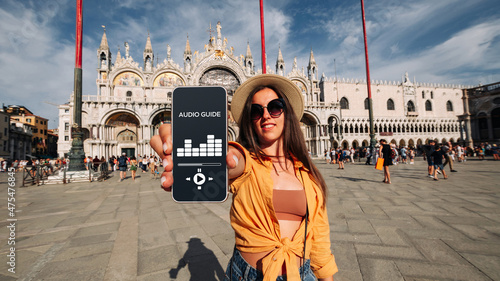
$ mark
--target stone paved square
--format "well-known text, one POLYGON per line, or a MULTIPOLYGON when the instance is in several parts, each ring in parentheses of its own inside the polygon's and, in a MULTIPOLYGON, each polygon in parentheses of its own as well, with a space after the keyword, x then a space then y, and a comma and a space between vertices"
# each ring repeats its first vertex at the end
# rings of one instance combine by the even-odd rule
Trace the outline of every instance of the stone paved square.
MULTIPOLYGON (((234 246, 234 234, 229 223, 229 210, 231 199, 219 204, 178 204, 172 201, 171 196, 159 188, 159 180, 151 179, 149 174, 140 174, 135 182, 129 177, 121 183, 117 183, 118 173, 107 181, 21 187, 21 174, 17 173, 16 202, 16 274, 9 273, 8 256, 10 252, 7 201, 7 174, 1 173, 0 184, 5 188, 0 197, 1 214, 0 221, 0 280, 221 280, 234 246)), ((399 164, 390 168, 392 184, 382 184, 383 173, 361 162, 346 163, 344 170, 320 160, 315 161, 329 186, 328 209, 331 232, 332 246, 339 269, 334 280, 500 280, 500 187, 499 162, 477 160, 473 158, 464 163, 454 163, 458 173, 449 173, 449 179, 436 181, 427 178, 426 163, 418 158, 414 165, 399 164)))

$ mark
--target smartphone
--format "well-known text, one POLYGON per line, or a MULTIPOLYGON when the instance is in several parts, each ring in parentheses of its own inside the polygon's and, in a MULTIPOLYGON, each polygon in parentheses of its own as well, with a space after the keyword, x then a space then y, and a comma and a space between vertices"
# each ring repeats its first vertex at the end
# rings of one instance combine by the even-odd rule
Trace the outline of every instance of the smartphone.
POLYGON ((226 161, 227 147, 227 93, 223 87, 177 87, 172 94, 172 131, 173 149, 172 153, 173 163, 173 178, 172 195, 174 202, 224 202, 228 196, 228 186, 226 161))

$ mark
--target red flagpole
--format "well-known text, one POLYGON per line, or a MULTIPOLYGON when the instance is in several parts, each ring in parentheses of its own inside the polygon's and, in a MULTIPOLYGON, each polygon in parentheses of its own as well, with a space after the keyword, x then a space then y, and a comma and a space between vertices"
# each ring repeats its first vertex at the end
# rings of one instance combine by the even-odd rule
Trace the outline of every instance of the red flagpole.
MULTIPOLYGON (((375 148, 376 142, 374 129, 373 118, 373 105, 371 91, 371 84, 369 68, 368 50, 366 30, 365 21, 364 0, 361 0, 362 19, 363 29, 364 40, 365 52, 366 66, 367 86, 369 109, 370 137, 370 141, 371 155, 373 156, 375 152, 375 148)), ((376 157, 372 157, 373 161, 376 157)))
POLYGON ((84 161, 85 155, 83 144, 82 115, 82 26, 83 16, 82 12, 83 0, 76 0, 76 28, 75 39, 76 43, 75 52, 74 86, 73 124, 72 133, 72 139, 71 148, 69 154, 70 162, 69 167, 69 171, 84 171, 85 169, 84 161))
POLYGON ((265 74, 266 72, 266 63, 265 46, 265 42, 264 23, 264 15, 263 4, 263 0, 260 0, 260 15, 261 33, 261 37, 262 55, 262 73, 265 74))
POLYGON ((366 69, 368 93, 368 98, 371 98, 371 89, 370 84, 371 84, 369 68, 368 50, 367 43, 367 39, 365 23, 364 0, 361 0, 362 15, 363 31, 364 37, 365 57, 366 69))
POLYGON ((75 64, 75 68, 82 68, 82 22, 83 18, 82 13, 82 0, 77 0, 76 22, 76 43, 75 64))

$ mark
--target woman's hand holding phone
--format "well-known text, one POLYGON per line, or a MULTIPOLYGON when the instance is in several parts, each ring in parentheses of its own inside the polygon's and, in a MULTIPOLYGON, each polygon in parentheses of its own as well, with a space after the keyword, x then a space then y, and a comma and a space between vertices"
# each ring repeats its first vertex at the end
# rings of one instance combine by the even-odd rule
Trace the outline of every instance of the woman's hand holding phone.
MULTIPOLYGON (((162 124, 159 128, 159 135, 155 135, 151 138, 150 145, 152 147, 162 160, 164 170, 161 176, 161 187, 166 191, 170 192, 173 184, 173 176, 172 172, 174 165, 172 158, 173 145, 172 142, 172 128, 171 124, 162 124)), ((230 180, 238 177, 243 173, 245 166, 244 156, 239 150, 232 146, 228 146, 228 149, 226 157, 226 162, 228 170, 228 176, 230 180)))

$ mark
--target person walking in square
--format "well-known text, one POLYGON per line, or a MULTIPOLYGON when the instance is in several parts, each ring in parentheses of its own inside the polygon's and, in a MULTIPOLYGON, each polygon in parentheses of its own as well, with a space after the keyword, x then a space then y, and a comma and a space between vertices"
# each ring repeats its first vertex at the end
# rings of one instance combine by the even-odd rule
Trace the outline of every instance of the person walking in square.
POLYGON ((443 154, 445 159, 443 166, 444 167, 449 164, 450 172, 456 172, 458 171, 454 170, 454 161, 451 156, 453 146, 452 148, 452 146, 451 142, 447 142, 449 143, 443 144, 442 151, 443 154))
POLYGON ((391 185, 391 181, 389 167, 391 165, 393 165, 393 154, 391 146, 389 145, 385 139, 381 139, 380 142, 379 157, 384 159, 383 168, 384 174, 384 178, 383 182, 391 185))
POLYGON ((339 167, 338 169, 344 169, 345 153, 345 151, 341 148, 340 147, 337 151, 337 159, 339 167))
POLYGON ((135 182, 136 173, 138 168, 138 161, 137 161, 135 156, 132 156, 130 159, 130 163, 131 167, 130 168, 132 178, 135 182))
POLYGON ((433 178, 434 172, 434 164, 431 156, 435 149, 435 147, 434 149, 436 143, 435 140, 431 139, 430 141, 429 139, 429 144, 423 146, 424 154, 424 161, 426 158, 428 165, 428 177, 433 178))
POLYGON ((126 174, 128 165, 127 160, 126 153, 122 153, 118 160, 118 168, 120 172, 120 177, 119 182, 123 181, 126 177, 126 174))
POLYGON ((448 178, 445 171, 444 172, 443 161, 444 157, 445 159, 444 152, 440 146, 436 145, 434 150, 431 155, 433 163, 434 163, 434 180, 437 181, 438 179, 437 175, 439 170, 443 174, 444 180, 448 178))

